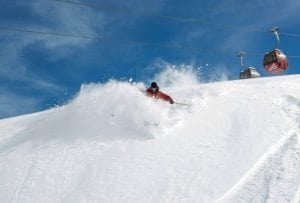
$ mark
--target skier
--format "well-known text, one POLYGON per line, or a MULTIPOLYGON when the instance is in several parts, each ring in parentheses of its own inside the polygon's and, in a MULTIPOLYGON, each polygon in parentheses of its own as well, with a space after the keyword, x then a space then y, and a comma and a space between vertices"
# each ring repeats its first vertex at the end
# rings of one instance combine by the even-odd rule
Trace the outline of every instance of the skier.
POLYGON ((152 82, 151 85, 146 91, 147 96, 149 96, 157 99, 161 99, 170 103, 170 104, 174 104, 174 100, 168 95, 160 91, 159 92, 159 88, 156 82, 152 82))

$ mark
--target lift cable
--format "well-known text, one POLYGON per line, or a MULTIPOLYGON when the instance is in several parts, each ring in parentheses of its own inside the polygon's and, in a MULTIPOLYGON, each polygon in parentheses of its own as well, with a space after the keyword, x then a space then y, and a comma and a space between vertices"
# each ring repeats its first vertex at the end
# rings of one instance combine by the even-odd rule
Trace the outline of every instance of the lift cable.
MULTIPOLYGON (((149 13, 145 14, 139 13, 141 14, 134 14, 131 10, 124 8, 109 6, 100 6, 96 4, 86 3, 84 3, 79 1, 65 0, 50 0, 52 1, 70 4, 87 7, 95 9, 109 9, 113 11, 116 11, 126 13, 131 15, 140 16, 151 16, 178 22, 183 23, 195 23, 215 26, 222 27, 225 29, 242 29, 242 27, 240 26, 225 24, 218 23, 214 23, 207 21, 199 19, 187 18, 185 18, 174 16, 165 15, 149 13)), ((270 31, 258 28, 250 28, 246 30, 243 31, 250 32, 254 32, 267 33, 270 31)), ((286 33, 284 33, 278 32, 279 35, 290 37, 300 37, 300 34, 286 33)))
MULTIPOLYGON (((46 31, 41 31, 29 29, 19 28, 4 27, 0 27, 0 32, 15 32, 22 33, 35 34, 53 36, 71 38, 76 38, 84 40, 93 40, 104 41, 117 42, 131 44, 145 46, 150 46, 163 48, 176 49, 186 50, 197 53, 203 53, 207 54, 212 53, 223 52, 225 51, 217 50, 211 50, 194 47, 183 45, 172 45, 157 43, 146 42, 142 41, 130 40, 113 40, 115 39, 101 37, 100 35, 83 35, 79 34, 65 33, 46 31)), ((258 53, 246 52, 243 54, 251 56, 264 56, 264 54, 262 53, 258 53)), ((300 56, 294 55, 296 56, 287 56, 290 58, 300 58, 300 56)), ((232 53, 232 55, 236 55, 234 54, 232 53)))
POLYGON ((204 53, 202 52, 206 51, 200 48, 193 47, 180 45, 166 45, 158 43, 154 43, 141 41, 131 40, 115 40, 106 38, 99 36, 92 36, 75 34, 65 33, 52 32, 44 31, 40 31, 28 29, 19 28, 1 27, 0 28, 0 32, 11 32, 28 33, 44 35, 49 35, 62 37, 79 38, 79 39, 92 40, 112 41, 115 41, 120 42, 133 44, 145 46, 152 46, 164 48, 169 48, 182 49, 189 50, 195 52, 199 52, 204 53))
MULTIPOLYGON (((226 29, 241 29, 241 27, 239 26, 225 24, 217 23, 212 23, 208 21, 200 19, 189 18, 185 18, 174 16, 165 15, 149 13, 143 13, 145 14, 139 13, 134 13, 130 10, 125 8, 121 8, 110 6, 100 6, 95 4, 79 2, 80 1, 64 0, 49 0, 52 1, 64 3, 71 4, 78 6, 82 6, 100 10, 107 9, 120 12, 125 13, 136 16, 148 16, 160 18, 164 19, 181 23, 189 23, 200 24, 211 25, 225 28, 226 29)), ((265 30, 256 28, 252 28, 244 31, 253 32, 268 33, 265 30)))

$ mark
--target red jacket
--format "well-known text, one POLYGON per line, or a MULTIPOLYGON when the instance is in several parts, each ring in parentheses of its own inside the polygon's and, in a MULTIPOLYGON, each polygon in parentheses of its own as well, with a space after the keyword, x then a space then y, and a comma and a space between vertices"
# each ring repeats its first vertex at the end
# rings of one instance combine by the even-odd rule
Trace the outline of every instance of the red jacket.
POLYGON ((163 99, 161 100, 167 101, 171 104, 175 103, 174 102, 172 98, 168 95, 160 91, 155 92, 150 88, 149 87, 146 91, 146 94, 151 97, 158 99, 163 99))

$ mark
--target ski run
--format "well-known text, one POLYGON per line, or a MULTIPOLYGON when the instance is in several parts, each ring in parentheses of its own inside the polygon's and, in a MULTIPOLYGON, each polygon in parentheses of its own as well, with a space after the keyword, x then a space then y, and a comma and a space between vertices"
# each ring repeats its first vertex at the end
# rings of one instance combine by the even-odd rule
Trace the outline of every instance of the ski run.
POLYGON ((92 84, 82 85, 80 92, 67 104, 41 112, 0 120, 0 202, 40 203, 53 202, 206 202, 300 202, 300 75, 281 76, 255 79, 230 81, 201 84, 188 74, 180 76, 189 82, 176 81, 169 85, 160 78, 161 89, 168 92, 176 101, 190 105, 176 105, 146 97, 142 91, 146 86, 141 83, 134 84, 125 82, 111 81, 105 84, 92 84))

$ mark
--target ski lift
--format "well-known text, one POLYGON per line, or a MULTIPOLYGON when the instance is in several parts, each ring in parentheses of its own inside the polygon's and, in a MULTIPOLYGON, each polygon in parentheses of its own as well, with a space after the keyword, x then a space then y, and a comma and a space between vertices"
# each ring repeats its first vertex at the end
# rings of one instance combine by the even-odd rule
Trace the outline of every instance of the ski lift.
POLYGON ((240 79, 257 78, 261 76, 260 75, 258 71, 253 67, 251 67, 245 68, 245 66, 243 62, 243 58, 245 54, 243 51, 239 51, 241 52, 238 55, 238 56, 240 59, 241 66, 245 69, 242 71, 241 72, 239 76, 240 79))
POLYGON ((279 50, 277 47, 279 43, 278 27, 275 27, 271 29, 271 33, 272 31, 276 39, 275 47, 273 51, 269 52, 264 55, 263 63, 264 67, 268 72, 273 73, 281 73, 287 69, 288 65, 287 57, 286 56, 283 52, 284 51, 279 50))
POLYGON ((250 67, 246 69, 241 72, 239 76, 240 79, 257 78, 261 77, 260 76, 260 75, 257 70, 253 67, 250 67))

